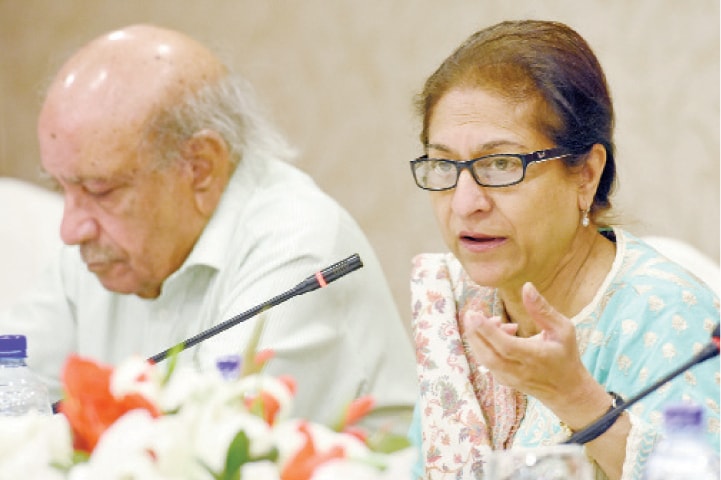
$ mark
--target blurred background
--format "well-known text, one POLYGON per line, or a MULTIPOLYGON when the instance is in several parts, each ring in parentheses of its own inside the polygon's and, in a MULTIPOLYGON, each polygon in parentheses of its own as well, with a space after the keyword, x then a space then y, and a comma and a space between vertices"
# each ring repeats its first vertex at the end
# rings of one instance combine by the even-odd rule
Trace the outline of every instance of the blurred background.
MULTIPOLYGON (((680 3, 675 0, 443 0, 300 0, 0 0, 0 176, 20 178, 42 186, 34 127, 44 90, 54 72, 76 48, 107 31, 134 23, 152 23, 186 32, 218 52, 232 67, 250 79, 278 127, 302 153, 296 164, 313 176, 319 185, 352 213, 375 246, 404 319, 410 318, 408 276, 412 256, 420 252, 444 250, 425 194, 412 183, 408 161, 422 153, 417 135, 420 127, 411 103, 425 79, 460 42, 477 30, 505 19, 535 18, 559 20, 572 26, 587 39, 604 66, 615 103, 617 156, 620 180, 614 204, 619 223, 636 234, 667 236, 685 241, 718 263, 719 259, 719 0, 694 0, 680 3)), ((14 205, 0 204, 0 218, 14 205)))

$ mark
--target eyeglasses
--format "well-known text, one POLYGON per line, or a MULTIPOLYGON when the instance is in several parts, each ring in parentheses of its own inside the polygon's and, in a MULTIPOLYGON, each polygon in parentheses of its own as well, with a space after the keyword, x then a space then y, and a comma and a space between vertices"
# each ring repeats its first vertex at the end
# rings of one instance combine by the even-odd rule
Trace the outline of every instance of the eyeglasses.
POLYGON ((525 177, 525 173, 529 164, 567 157, 575 155, 562 148, 557 147, 526 154, 492 154, 465 161, 458 161, 429 158, 426 154, 410 162, 411 168, 416 184, 422 189, 434 191, 441 191, 455 188, 462 170, 467 168, 478 185, 488 187, 503 187, 520 183, 525 177))

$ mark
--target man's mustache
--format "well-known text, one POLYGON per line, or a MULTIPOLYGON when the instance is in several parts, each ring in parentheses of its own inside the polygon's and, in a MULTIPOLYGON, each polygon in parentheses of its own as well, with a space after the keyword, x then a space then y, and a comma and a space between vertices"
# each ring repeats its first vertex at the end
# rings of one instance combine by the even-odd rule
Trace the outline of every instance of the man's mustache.
POLYGON ((119 257, 115 252, 113 248, 105 246, 90 244, 85 244, 80 246, 80 252, 82 260, 87 264, 100 263, 107 263, 118 259, 119 257))

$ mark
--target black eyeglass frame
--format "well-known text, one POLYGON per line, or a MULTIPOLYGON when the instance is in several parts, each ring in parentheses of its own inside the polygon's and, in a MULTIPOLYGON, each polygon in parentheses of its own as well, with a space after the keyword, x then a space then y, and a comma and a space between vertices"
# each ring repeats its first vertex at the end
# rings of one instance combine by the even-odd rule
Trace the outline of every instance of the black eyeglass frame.
POLYGON ((463 169, 467 169, 476 183, 481 186, 493 188, 510 186, 520 183, 525 179, 526 169, 532 163, 541 162, 573 156, 580 154, 573 153, 562 147, 555 147, 536 151, 526 154, 509 154, 503 153, 487 155, 464 161, 458 161, 443 159, 429 158, 427 154, 410 161, 410 167, 417 186, 422 189, 430 191, 444 191, 456 188, 458 180, 463 169), (515 157, 522 161, 522 176, 517 180, 510 183, 499 185, 491 185, 482 183, 477 177, 472 167, 475 162, 496 157, 515 157), (440 161, 452 166, 456 167, 456 178, 452 186, 441 188, 429 188, 421 185, 416 175, 415 165, 429 160, 440 161))

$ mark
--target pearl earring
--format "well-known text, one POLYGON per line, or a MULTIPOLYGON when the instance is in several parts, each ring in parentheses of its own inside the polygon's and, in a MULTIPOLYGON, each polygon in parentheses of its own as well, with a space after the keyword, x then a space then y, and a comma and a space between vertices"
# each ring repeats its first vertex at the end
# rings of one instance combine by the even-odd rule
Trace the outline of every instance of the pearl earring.
POLYGON ((582 218, 581 223, 583 227, 587 227, 590 225, 589 212, 590 209, 584 209, 582 213, 582 218))

